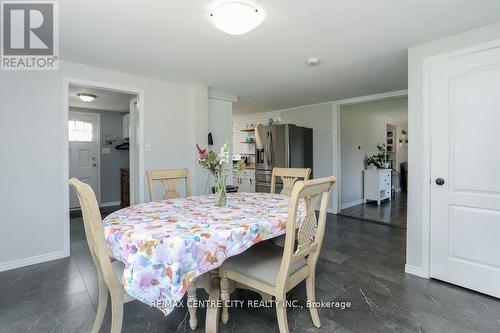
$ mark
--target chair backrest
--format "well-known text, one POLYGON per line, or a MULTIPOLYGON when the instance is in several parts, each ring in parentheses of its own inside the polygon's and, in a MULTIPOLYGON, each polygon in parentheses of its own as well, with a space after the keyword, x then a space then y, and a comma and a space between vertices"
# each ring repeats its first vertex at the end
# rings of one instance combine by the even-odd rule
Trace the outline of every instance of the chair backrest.
POLYGON ((311 270, 314 270, 318 259, 325 231, 327 211, 331 189, 332 189, 336 182, 336 178, 332 176, 324 178, 296 182, 292 191, 286 231, 285 242, 282 262, 278 276, 277 284, 285 284, 288 277, 291 265, 301 259, 306 258, 311 270), (297 216, 299 205, 302 201, 305 205, 305 216, 301 221, 297 229, 297 216), (319 200, 321 200, 319 218, 316 217, 316 209, 319 200))
POLYGON ((95 194, 92 188, 87 184, 80 182, 77 178, 73 178, 68 181, 74 189, 78 197, 80 203, 84 224, 85 234, 92 258, 96 267, 98 274, 102 276, 109 288, 122 288, 120 281, 117 278, 112 266, 108 248, 106 243, 102 219, 95 194))
POLYGON ((276 178, 280 176, 283 184, 283 187, 280 193, 281 194, 289 196, 291 195, 294 184, 299 180, 308 180, 311 172, 311 168, 273 168, 272 172, 271 187, 271 193, 275 193, 276 189, 276 178))
POLYGON ((151 201, 157 200, 159 199, 155 199, 154 190, 154 181, 160 181, 164 188, 163 200, 171 199, 182 198, 177 189, 177 185, 180 180, 185 180, 186 196, 190 196, 190 186, 189 169, 173 169, 171 170, 148 170, 147 173, 149 188, 150 197, 151 201))

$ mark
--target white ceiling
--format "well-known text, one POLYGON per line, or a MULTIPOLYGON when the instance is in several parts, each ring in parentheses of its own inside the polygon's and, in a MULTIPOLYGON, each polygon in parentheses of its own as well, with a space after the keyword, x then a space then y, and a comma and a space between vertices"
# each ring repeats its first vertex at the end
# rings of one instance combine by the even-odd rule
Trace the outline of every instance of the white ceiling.
POLYGON ((130 99, 136 96, 124 93, 106 90, 83 87, 75 86, 71 85, 69 89, 69 106, 72 107, 82 108, 96 110, 101 110, 123 112, 128 112, 130 108, 130 99), (96 95, 97 97, 93 102, 84 102, 76 95, 79 93, 86 93, 96 95))
POLYGON ((236 112, 258 112, 407 88, 407 48, 500 20, 500 1, 496 0, 288 0, 259 0, 266 13, 266 20, 259 28, 243 36, 226 35, 209 22, 209 1, 195 0, 145 1, 133 0, 60 0, 60 43, 61 59, 178 82, 201 83, 239 96, 240 100, 235 106, 236 112), (319 57, 323 63, 317 67, 307 67, 303 61, 310 56, 319 57))

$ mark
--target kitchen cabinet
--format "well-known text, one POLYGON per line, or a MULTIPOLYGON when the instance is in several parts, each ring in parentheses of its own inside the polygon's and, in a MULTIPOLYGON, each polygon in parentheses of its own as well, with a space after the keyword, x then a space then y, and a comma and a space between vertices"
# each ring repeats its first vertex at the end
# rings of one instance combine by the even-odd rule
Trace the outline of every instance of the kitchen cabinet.
POLYGON ((130 136, 129 130, 130 122, 130 113, 128 113, 124 115, 122 119, 122 133, 123 139, 128 139, 130 136))
POLYGON ((234 185, 238 187, 238 192, 247 192, 251 193, 255 192, 255 172, 256 171, 247 169, 242 172, 238 172, 237 170, 233 170, 233 185, 234 185))

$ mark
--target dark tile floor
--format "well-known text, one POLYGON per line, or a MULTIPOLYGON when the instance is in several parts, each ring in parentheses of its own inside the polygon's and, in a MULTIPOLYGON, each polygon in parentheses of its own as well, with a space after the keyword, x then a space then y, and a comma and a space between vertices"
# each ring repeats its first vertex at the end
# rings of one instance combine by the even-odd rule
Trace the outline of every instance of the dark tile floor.
POLYGON ((372 201, 345 209, 340 212, 339 215, 377 223, 387 224, 394 227, 406 229, 407 221, 407 194, 399 191, 392 200, 393 201, 384 200, 379 207, 376 201, 372 201))
MULTIPOLYGON (((317 299, 325 301, 348 301, 353 304, 349 309, 323 308, 319 309, 322 326, 319 330, 313 327, 307 309, 293 308, 288 311, 290 332, 500 332, 500 301, 483 295, 438 281, 421 279, 404 273, 405 251, 405 230, 398 229, 348 218, 329 215, 325 240, 317 270, 317 299)), ((0 332, 89 332, 94 319, 97 299, 97 277, 86 243, 80 219, 73 219, 71 227, 71 257, 51 262, 0 273, 0 332)), ((125 305, 123 332, 190 332, 185 308, 178 308, 168 317, 140 302, 135 301, 125 305)), ((221 326, 220 332, 278 332, 274 308, 240 308, 231 310, 229 323, 221 326)), ((305 285, 300 283, 287 298, 305 304, 305 285)), ((198 333, 204 331, 204 312, 202 308, 198 313, 199 323, 198 333)), ((259 298, 251 292, 238 292, 232 297, 259 298)), ((101 332, 109 332, 109 311, 101 332)), ((199 297, 207 297, 200 290, 199 297)))

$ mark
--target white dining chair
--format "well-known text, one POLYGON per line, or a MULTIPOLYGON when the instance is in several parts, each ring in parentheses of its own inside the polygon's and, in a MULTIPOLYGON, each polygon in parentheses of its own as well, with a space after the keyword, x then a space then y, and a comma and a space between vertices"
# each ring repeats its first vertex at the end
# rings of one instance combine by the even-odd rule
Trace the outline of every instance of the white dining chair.
MULTIPOLYGON (((271 185, 271 193, 276 193, 276 187, 277 179, 280 178, 283 186, 279 194, 290 196, 294 185, 297 181, 302 180, 309 180, 311 172, 311 168, 273 168, 272 172, 271 185)), ((285 242, 285 236, 281 236, 268 240, 274 244, 283 247, 285 242)))
POLYGON ((189 171, 186 167, 185 169, 156 170, 148 170, 147 174, 149 189, 150 201, 160 200, 154 196, 154 182, 159 181, 163 186, 164 190, 162 198, 163 200, 180 198, 182 197, 178 190, 177 186, 179 181, 184 181, 185 187, 186 196, 190 196, 190 180, 189 171))
MULTIPOLYGON (((291 193, 284 248, 265 242, 255 245, 240 255, 228 258, 219 269, 221 280, 221 303, 226 304, 230 297, 231 284, 238 283, 263 292, 275 297, 278 323, 280 333, 288 333, 288 327, 286 309, 286 293, 302 281, 306 279, 306 287, 307 299, 314 304, 315 300, 315 271, 324 236, 328 203, 331 190, 336 181, 335 176, 313 180, 296 182, 291 193), (296 232, 296 222, 299 203, 302 199, 305 203, 306 209, 305 215, 296 232), (321 200, 319 218, 316 217, 316 208, 319 200, 321 200)), ((317 308, 313 306, 309 308, 314 326, 319 327, 321 326, 317 308)), ((222 307, 222 322, 226 324, 229 318, 228 307, 222 307)))
MULTIPOLYGON (((91 333, 98 333, 101 327, 106 310, 108 298, 108 291, 111 296, 112 317, 111 322, 111 333, 117 333, 121 332, 123 317, 123 304, 135 300, 135 298, 128 294, 123 288, 121 281, 124 269, 124 264, 112 257, 108 249, 104 234, 104 229, 100 212, 94 191, 89 185, 81 182, 77 178, 73 178, 68 181, 74 189, 78 197, 83 215, 84 227, 87 243, 95 266, 98 274, 99 292, 98 308, 91 333)), ((188 306, 190 327, 195 331, 197 324, 196 311, 196 307, 191 305, 196 299, 196 289, 198 285, 198 279, 202 281, 206 280, 203 275, 192 282, 188 288, 188 306)))
POLYGON ((87 243, 98 274, 99 288, 99 296, 98 307, 95 319, 91 333, 98 333, 101 327, 106 309, 108 298, 108 290, 111 297, 112 316, 111 321, 111 332, 116 333, 121 332, 123 316, 123 304, 135 299, 125 292, 121 283, 121 278, 124 268, 124 264, 112 258, 109 253, 104 234, 104 229, 98 204, 93 190, 89 185, 81 182, 75 178, 71 178, 69 182, 76 192, 79 200, 82 212, 87 243))
POLYGON ((311 168, 273 168, 272 172, 271 185, 271 193, 276 193, 276 181, 279 176, 283 185, 280 194, 290 196, 294 185, 298 180, 308 180, 311 172, 311 168))

